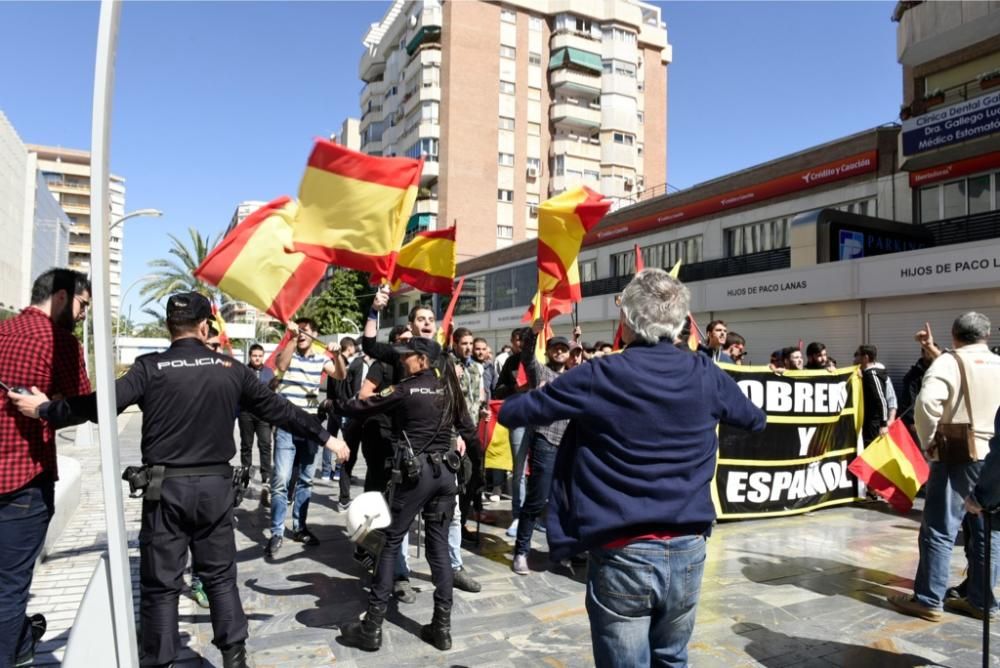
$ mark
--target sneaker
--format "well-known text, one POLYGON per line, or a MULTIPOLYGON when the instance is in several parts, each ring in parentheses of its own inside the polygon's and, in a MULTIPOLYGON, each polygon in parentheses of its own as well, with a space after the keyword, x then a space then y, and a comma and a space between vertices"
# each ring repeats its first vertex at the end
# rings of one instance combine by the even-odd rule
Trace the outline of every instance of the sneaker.
POLYGON ((512 568, 513 572, 519 575, 525 576, 531 574, 527 562, 527 555, 523 554, 515 554, 513 561, 512 568))
POLYGON ((351 500, 345 501, 338 501, 337 506, 337 512, 343 512, 347 511, 351 504, 351 500))
POLYGON ((304 546, 311 547, 317 546, 320 544, 319 540, 308 528, 304 527, 299 530, 293 530, 290 535, 290 539, 297 542, 301 542, 304 546))
POLYGON ((198 605, 203 608, 209 608, 210 606, 208 597, 204 590, 204 587, 199 578, 193 578, 191 585, 191 593, 193 598, 198 605))
POLYGON ((472 593, 477 593, 481 591, 481 585, 477 581, 467 574, 463 567, 460 567, 454 571, 454 577, 453 586, 460 590, 472 593))
POLYGON ((514 519, 513 521, 506 531, 506 536, 513 538, 517 537, 518 520, 514 519))
POLYGON ((12 668, 26 668, 34 664, 35 652, 35 648, 47 629, 47 623, 44 616, 36 613, 28 617, 31 630, 32 643, 28 651, 24 654, 15 658, 12 668))
MULTIPOLYGON (((944 608, 949 611, 972 617, 979 620, 984 620, 984 611, 970 603, 966 597, 947 599, 944 602, 944 608)), ((990 620, 996 619, 997 615, 997 610, 990 611, 990 620)))
POLYGON ((267 545, 265 548, 265 556, 271 559, 275 559, 282 546, 283 540, 282 536, 272 535, 269 540, 267 545))
POLYGON ((950 587, 946 590, 945 599, 960 598, 966 597, 968 584, 968 580, 966 578, 958 585, 954 587, 950 587))
POLYGON ((911 596, 903 594, 895 594, 887 596, 887 601, 898 611, 904 614, 932 622, 940 622, 944 616, 942 611, 922 604, 917 601, 911 596))
POLYGON ((415 603, 417 597, 408 579, 400 579, 395 581, 393 589, 394 596, 402 603, 407 604, 411 604, 415 603))
POLYGON ((338 472, 333 474, 332 479, 332 481, 339 481, 341 477, 341 475, 339 471, 338 472))

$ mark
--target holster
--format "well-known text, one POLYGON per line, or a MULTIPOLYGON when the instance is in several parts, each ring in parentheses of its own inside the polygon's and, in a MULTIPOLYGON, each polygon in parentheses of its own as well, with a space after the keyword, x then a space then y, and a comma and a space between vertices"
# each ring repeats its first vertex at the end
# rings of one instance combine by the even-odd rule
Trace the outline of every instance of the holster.
POLYGON ((154 466, 128 466, 122 474, 122 479, 129 483, 130 491, 129 498, 142 498, 143 500, 156 501, 160 499, 162 484, 165 474, 165 467, 161 465, 154 466))

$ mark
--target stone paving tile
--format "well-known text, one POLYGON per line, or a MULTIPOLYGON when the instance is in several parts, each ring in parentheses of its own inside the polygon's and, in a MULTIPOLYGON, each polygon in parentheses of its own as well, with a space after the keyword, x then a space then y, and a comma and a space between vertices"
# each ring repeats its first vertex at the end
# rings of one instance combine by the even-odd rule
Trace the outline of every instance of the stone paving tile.
MULTIPOLYGON (((917 562, 916 533, 920 517, 918 509, 901 517, 879 504, 857 504, 794 517, 719 524, 709 544, 702 594, 690 657, 692 665, 704 668, 754 666, 807 668, 837 666, 887 668, 934 665, 962 668, 980 666, 981 622, 949 614, 937 625, 897 614, 883 601, 886 594, 910 589, 917 562)), ((418 601, 413 605, 393 605, 386 621, 384 649, 372 655, 340 644, 338 628, 364 612, 366 591, 343 531, 344 515, 334 509, 336 486, 325 480, 315 485, 309 523, 323 544, 312 549, 287 541, 276 564, 263 561, 262 546, 269 532, 269 518, 256 507, 256 483, 250 499, 236 512, 240 592, 250 621, 250 649, 258 668, 454 666, 593 666, 584 598, 583 574, 547 564, 544 533, 534 534, 530 577, 517 576, 510 571, 510 542, 502 533, 509 519, 509 501, 497 504, 498 526, 483 525, 481 545, 464 553, 466 569, 484 585, 479 595, 456 591, 453 622, 454 650, 444 654, 423 643, 416 634, 432 615, 432 587, 425 558, 417 557, 416 536, 411 536, 411 564, 418 601)), ((81 505, 51 557, 37 569, 29 609, 46 614, 50 625, 35 665, 59 665, 81 595, 106 541, 97 448, 76 448, 71 433, 60 435, 60 451, 81 461, 84 477, 81 505)), ((208 613, 184 595, 179 604, 183 649, 177 668, 222 665, 214 645, 208 613)), ((141 415, 129 412, 119 417, 122 465, 137 462, 141 415)), ((139 501, 125 500, 136 604, 139 501)), ((960 549, 954 550, 953 578, 957 583, 964 565, 960 549)), ((1000 648, 1000 633, 992 633, 992 644, 1000 648)), ((991 665, 1000 667, 1000 657, 993 656, 991 665)))

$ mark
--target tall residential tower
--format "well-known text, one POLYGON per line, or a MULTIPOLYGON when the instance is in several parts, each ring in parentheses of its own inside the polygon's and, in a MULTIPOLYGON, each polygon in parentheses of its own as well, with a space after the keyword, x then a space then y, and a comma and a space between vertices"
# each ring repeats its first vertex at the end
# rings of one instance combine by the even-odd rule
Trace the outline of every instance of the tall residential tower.
POLYGON ((505 3, 426 0, 395 0, 380 23, 373 24, 363 40, 366 50, 361 60, 361 150, 372 155, 423 157, 426 161, 418 200, 407 232, 458 225, 458 259, 471 258, 537 235, 537 205, 549 197, 581 183, 595 189, 623 205, 637 200, 644 194, 666 190, 667 67, 673 55, 658 7, 634 0, 513 0, 505 3))

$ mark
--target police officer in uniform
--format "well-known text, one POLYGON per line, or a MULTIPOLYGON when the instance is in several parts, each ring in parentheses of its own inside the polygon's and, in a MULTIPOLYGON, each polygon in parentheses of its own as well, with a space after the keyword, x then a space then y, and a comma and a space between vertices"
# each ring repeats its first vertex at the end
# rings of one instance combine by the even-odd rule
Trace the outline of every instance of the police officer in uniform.
POLYGON ((403 538, 421 507, 426 528, 426 552, 435 587, 433 621, 421 628, 421 638, 443 651, 451 648, 450 619, 452 604, 453 575, 448 552, 448 528, 454 513, 460 455, 452 447, 452 430, 456 428, 469 448, 481 448, 478 436, 465 408, 464 398, 454 375, 441 375, 435 366, 442 354, 440 346, 430 338, 415 337, 394 347, 408 375, 404 380, 365 400, 355 399, 341 406, 345 414, 360 417, 387 411, 392 417, 398 440, 396 460, 402 478, 396 482, 391 505, 392 520, 385 532, 385 541, 373 579, 368 609, 363 620, 349 624, 342 629, 343 638, 347 643, 369 651, 379 650, 382 640, 382 625, 393 588, 394 567, 403 538))
MULTIPOLYGON (((168 350, 139 357, 126 375, 116 381, 117 411, 137 403, 143 410, 141 450, 143 467, 133 472, 129 483, 144 489, 140 536, 141 642, 142 666, 170 666, 179 650, 178 603, 189 548, 193 559, 193 571, 200 576, 209 599, 215 644, 222 652, 224 668, 239 668, 247 665, 245 642, 249 631, 236 584, 235 544, 233 532, 234 476, 230 462, 236 454, 232 428, 240 407, 290 431, 324 442, 342 461, 349 453, 345 444, 330 437, 316 418, 293 406, 260 383, 250 369, 227 356, 206 349, 211 311, 210 301, 196 292, 171 295, 167 305, 167 324, 173 342, 168 350)), ((43 418, 58 427, 96 418, 96 394, 53 402, 33 388, 33 395, 18 397, 17 406, 26 415, 43 418)))

